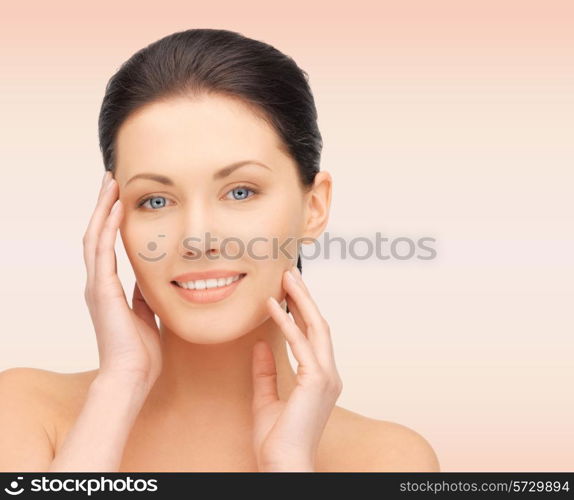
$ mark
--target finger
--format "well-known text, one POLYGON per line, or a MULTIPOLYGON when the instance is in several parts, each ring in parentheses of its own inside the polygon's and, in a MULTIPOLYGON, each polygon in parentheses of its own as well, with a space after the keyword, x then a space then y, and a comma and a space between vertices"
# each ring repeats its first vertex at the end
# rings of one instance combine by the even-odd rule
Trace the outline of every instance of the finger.
POLYGON ((110 294, 107 296, 113 296, 126 297, 116 272, 115 242, 118 228, 123 214, 123 205, 118 198, 105 222, 98 241, 96 249, 95 278, 95 286, 99 293, 110 294))
POLYGON ((272 317, 281 329, 289 344, 294 356, 304 372, 312 372, 318 368, 318 362, 313 352, 313 348, 308 338, 302 332, 296 324, 291 320, 286 312, 273 297, 269 297, 267 302, 272 317))
POLYGON ((334 354, 329 326, 321 314, 308 289, 302 280, 297 269, 298 279, 292 279, 289 272, 286 272, 285 284, 287 293, 288 303, 290 311, 294 311, 299 317, 296 321, 302 331, 306 330, 307 336, 313 347, 315 355, 323 367, 327 368, 331 368, 335 367, 334 354), (305 325, 305 329, 300 326, 301 322, 305 325))
POLYGON ((305 335, 307 327, 297 306, 293 298, 287 293, 285 297, 286 302, 289 309, 289 313, 293 316, 295 323, 305 335))
POLYGON ((153 328, 157 328, 157 324, 155 320, 155 314, 150 308, 142 294, 137 282, 136 280, 134 287, 133 295, 132 300, 132 308, 136 315, 142 319, 148 325, 153 328))
POLYGON ((97 199, 96 203, 96 207, 93 212, 91 217, 86 231, 84 236, 85 240, 89 234, 90 236, 90 231, 94 225, 93 222, 95 221, 96 217, 95 217, 99 203, 107 191, 108 183, 112 177, 112 173, 107 170, 103 177, 97 199))
POLYGON ((253 347, 252 358, 253 395, 252 408, 256 412, 265 406, 278 400, 277 377, 276 365, 272 351, 269 345, 266 341, 260 340, 255 343, 253 347))
MULTIPOLYGON (((103 226, 112 205, 115 200, 115 191, 117 183, 115 180, 107 184, 101 189, 96 206, 83 239, 84 243, 84 258, 86 266, 88 278, 88 286, 92 285, 95 274, 95 261, 97 242, 103 226)), ((107 172, 108 178, 111 181, 111 173, 107 172)))
MULTIPOLYGON (((328 367, 334 367, 335 365, 333 345, 329 335, 328 341, 327 342, 328 346, 324 348, 314 346, 315 351, 315 355, 321 366, 328 367)), ((295 322, 301 331, 305 331, 306 326, 294 300, 287 294, 286 299, 289 308, 289 312, 293 315, 295 322)))
POLYGON ((324 327, 325 321, 302 279, 293 278, 290 271, 285 271, 283 279, 284 286, 287 292, 294 302, 299 314, 301 320, 306 325, 307 333, 307 337, 314 343, 317 339, 317 335, 312 333, 319 331, 324 327))
POLYGON ((112 176, 112 172, 108 170, 107 169, 102 179, 100 190, 99 194, 98 199, 100 199, 105 187, 107 184, 107 183, 112 176))

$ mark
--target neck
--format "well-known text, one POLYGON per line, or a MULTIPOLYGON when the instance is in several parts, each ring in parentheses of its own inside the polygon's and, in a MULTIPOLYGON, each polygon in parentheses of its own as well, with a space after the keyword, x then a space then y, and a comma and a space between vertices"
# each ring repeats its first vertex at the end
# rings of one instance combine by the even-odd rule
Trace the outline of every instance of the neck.
POLYGON ((252 347, 257 340, 264 339, 269 343, 273 352, 277 371, 277 381, 278 393, 280 400, 286 400, 296 384, 296 375, 290 365, 287 353, 287 344, 281 329, 271 317, 254 329, 232 341, 219 344, 197 344, 189 342, 176 335, 160 322, 161 347, 162 351, 162 370, 148 398, 159 411, 184 416, 192 415, 227 419, 250 418, 252 399, 252 347))

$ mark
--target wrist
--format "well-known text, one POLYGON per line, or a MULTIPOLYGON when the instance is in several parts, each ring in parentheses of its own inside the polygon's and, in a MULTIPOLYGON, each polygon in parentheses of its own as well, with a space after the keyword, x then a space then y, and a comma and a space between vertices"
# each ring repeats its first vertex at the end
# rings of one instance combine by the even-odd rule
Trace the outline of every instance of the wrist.
POLYGON ((99 373, 94 379, 90 385, 90 391, 95 393, 111 395, 125 396, 129 396, 129 399, 138 400, 145 400, 149 392, 149 388, 145 380, 135 377, 129 377, 121 375, 114 375, 110 373, 99 373))

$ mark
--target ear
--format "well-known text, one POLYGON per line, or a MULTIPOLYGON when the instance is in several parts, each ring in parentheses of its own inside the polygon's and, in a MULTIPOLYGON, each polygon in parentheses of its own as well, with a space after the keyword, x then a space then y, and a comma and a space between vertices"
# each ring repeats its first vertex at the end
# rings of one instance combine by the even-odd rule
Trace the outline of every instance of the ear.
POLYGON ((332 191, 332 178, 330 173, 326 171, 320 171, 315 177, 314 184, 312 188, 306 196, 305 221, 303 240, 317 238, 324 230, 328 222, 332 191))

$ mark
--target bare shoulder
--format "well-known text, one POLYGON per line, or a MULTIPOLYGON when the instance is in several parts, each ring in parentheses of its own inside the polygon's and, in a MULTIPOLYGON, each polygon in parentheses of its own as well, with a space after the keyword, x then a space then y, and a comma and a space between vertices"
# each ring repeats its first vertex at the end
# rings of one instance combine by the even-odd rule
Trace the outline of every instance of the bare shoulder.
POLYGON ((440 472, 440 466, 438 458, 429 442, 419 432, 399 423, 371 418, 341 407, 336 406, 334 417, 325 430, 331 437, 326 441, 338 443, 322 451, 330 454, 337 453, 344 458, 330 465, 342 471, 371 472, 440 472))
POLYGON ((44 402, 49 402, 59 403, 83 392, 88 388, 91 382, 97 374, 97 370, 73 373, 62 373, 43 369, 26 367, 15 367, 0 372, 3 381, 15 390, 28 394, 34 394, 44 402))
POLYGON ((61 422, 70 417, 73 418, 81 406, 91 382, 97 374, 97 370, 74 373, 61 373, 43 369, 26 367, 14 367, 0 372, 0 388, 4 397, 8 398, 12 405, 17 405, 20 412, 24 412, 35 416, 41 420, 53 446, 55 445, 57 437, 57 430, 61 422))

